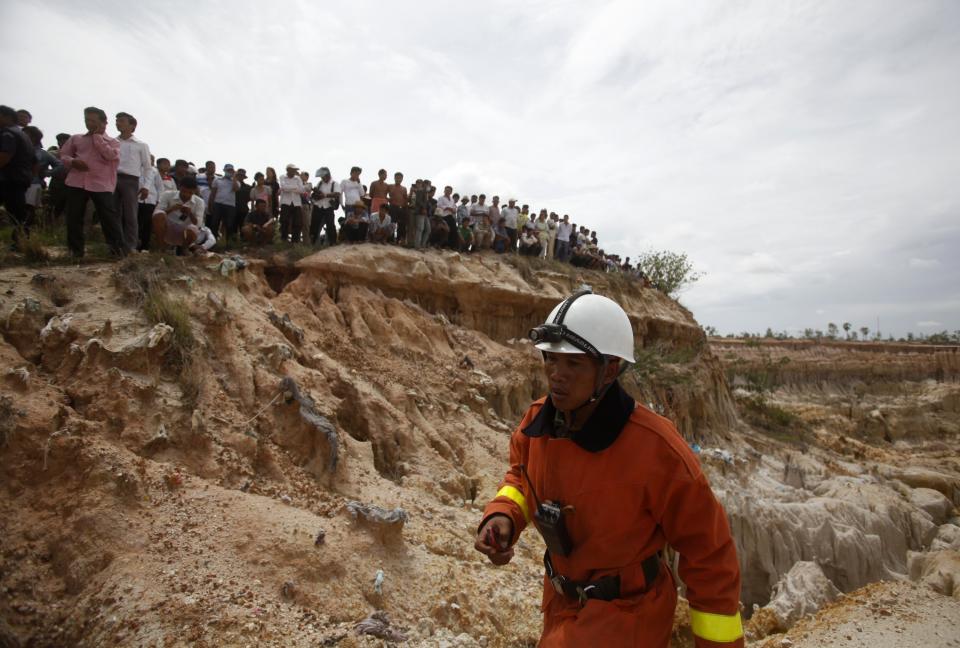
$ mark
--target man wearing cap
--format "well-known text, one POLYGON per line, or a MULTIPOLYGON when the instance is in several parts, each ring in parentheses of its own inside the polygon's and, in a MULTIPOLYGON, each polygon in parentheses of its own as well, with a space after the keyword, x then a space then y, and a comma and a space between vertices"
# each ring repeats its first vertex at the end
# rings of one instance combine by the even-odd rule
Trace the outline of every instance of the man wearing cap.
POLYGON ((281 240, 296 243, 301 242, 302 226, 302 212, 301 208, 302 202, 301 196, 304 190, 303 182, 298 173, 298 167, 291 163, 286 166, 286 175, 279 178, 280 194, 280 224, 281 240))
POLYGON ((134 132, 137 126, 137 120, 129 113, 121 112, 116 115, 115 125, 119 133, 120 156, 117 171, 117 184, 114 192, 115 210, 120 221, 122 236, 122 245, 127 253, 137 250, 139 239, 138 201, 147 197, 148 191, 146 185, 152 164, 148 145, 135 137, 134 132))
POLYGON ((330 170, 326 167, 321 167, 315 172, 319 180, 312 193, 313 207, 309 234, 311 243, 317 246, 321 229, 325 229, 325 238, 328 246, 336 245, 337 239, 337 232, 335 222, 335 211, 339 202, 340 192, 339 185, 332 180, 330 170))
POLYGON ((511 252, 516 252, 518 236, 517 227, 518 229, 518 222, 519 210, 516 206, 516 199, 512 197, 508 199, 508 206, 501 209, 501 216, 504 220, 504 224, 508 237, 507 249, 511 252))
POLYGON ((239 187, 239 181, 235 176, 234 166, 228 163, 223 166, 223 175, 214 179, 210 191, 210 199, 213 203, 206 220, 206 224, 217 238, 221 235, 221 231, 228 238, 232 237, 237 228, 236 217, 236 194, 239 187))
POLYGON ((361 200, 357 200, 345 218, 341 231, 341 234, 348 243, 360 243, 366 241, 369 224, 369 216, 366 210, 366 204, 361 200))
POLYGON ((485 507, 473 545, 495 565, 506 565, 513 558, 515 545, 526 527, 533 525, 546 544, 542 598, 543 628, 538 644, 542 648, 579 648, 585 646, 612 648, 666 648, 670 645, 677 598, 677 584, 662 554, 667 543, 678 553, 677 570, 685 585, 695 648, 744 648, 744 637, 739 608, 741 578, 736 549, 724 509, 715 496, 697 458, 671 422, 635 401, 617 380, 635 361, 633 325, 625 311, 615 301, 583 289, 556 305, 543 323, 528 334, 542 356, 547 395, 533 402, 509 440, 510 465, 494 497, 485 507))

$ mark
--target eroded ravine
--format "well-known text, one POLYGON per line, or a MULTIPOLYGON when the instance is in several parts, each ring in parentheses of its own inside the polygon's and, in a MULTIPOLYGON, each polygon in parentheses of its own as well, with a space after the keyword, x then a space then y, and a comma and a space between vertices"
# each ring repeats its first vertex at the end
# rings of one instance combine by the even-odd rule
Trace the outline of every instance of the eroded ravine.
MULTIPOLYGON (((624 380, 636 398, 672 418, 688 441, 703 447, 703 463, 729 514, 741 553, 746 605, 766 603, 772 586, 799 560, 817 560, 828 578, 843 590, 909 570, 910 553, 938 542, 952 547, 949 510, 918 486, 948 488, 960 471, 929 447, 880 449, 832 425, 830 408, 788 389, 777 397, 821 424, 800 443, 756 431, 740 418, 723 369, 689 312, 662 295, 605 275, 519 267, 496 258, 356 245, 328 250, 289 267, 253 261, 241 271, 204 261, 147 258, 83 270, 13 268, 0 272, 0 392, 5 410, 1 515, 4 539, 0 608, 13 633, 35 645, 221 645, 248 642, 270 645, 354 644, 353 624, 380 608, 414 644, 523 645, 536 641, 541 542, 527 534, 510 569, 489 567, 470 547, 480 505, 495 492, 506 461, 508 434, 531 399, 544 391, 538 358, 523 336, 564 295, 585 283, 624 304, 638 339, 638 366, 624 380), (355 523, 346 505, 351 501, 405 510, 409 517, 398 545, 355 523), (153 291, 166 294, 183 316, 172 325, 147 321, 143 304, 153 291), (903 474, 909 456, 924 474, 903 474), (372 586, 378 569, 386 575, 379 592, 372 586)), ((934 403, 951 403, 949 389, 934 403)))

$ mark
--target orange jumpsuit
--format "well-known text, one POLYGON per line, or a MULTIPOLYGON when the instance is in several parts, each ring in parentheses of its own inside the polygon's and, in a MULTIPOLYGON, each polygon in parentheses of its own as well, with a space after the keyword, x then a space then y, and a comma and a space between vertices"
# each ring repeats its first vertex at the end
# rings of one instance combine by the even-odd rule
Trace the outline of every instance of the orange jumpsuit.
POLYGON ((724 510, 715 497, 692 452, 669 421, 638 405, 614 382, 582 429, 568 437, 553 436, 556 411, 547 398, 534 402, 511 438, 510 467, 499 491, 484 511, 483 521, 493 514, 507 514, 514 524, 513 545, 534 514, 536 503, 519 465, 524 464, 540 501, 551 500, 574 508, 564 515, 574 549, 567 556, 551 555, 555 572, 575 581, 592 581, 608 575, 620 574, 620 598, 610 601, 588 599, 585 604, 558 593, 545 575, 542 605, 544 624, 540 647, 618 646, 664 648, 669 644, 677 595, 673 576, 663 563, 654 582, 648 588, 640 564, 669 543, 680 554, 679 573, 686 585, 696 648, 742 648, 744 640, 739 612, 740 572, 735 549, 724 510))

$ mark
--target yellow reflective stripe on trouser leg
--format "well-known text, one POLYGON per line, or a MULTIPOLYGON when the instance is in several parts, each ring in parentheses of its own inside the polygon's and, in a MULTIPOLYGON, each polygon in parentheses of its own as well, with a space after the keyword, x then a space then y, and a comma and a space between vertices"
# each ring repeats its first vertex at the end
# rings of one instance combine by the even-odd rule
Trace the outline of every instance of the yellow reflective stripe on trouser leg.
POLYGON ((703 612, 690 608, 691 626, 693 634, 707 640, 720 643, 731 642, 736 640, 743 636, 742 622, 739 612, 733 615, 726 615, 703 612))
POLYGON ((523 514, 526 521, 529 522, 530 518, 528 509, 525 498, 520 490, 510 485, 504 485, 497 493, 496 497, 506 497, 511 500, 519 506, 523 514))

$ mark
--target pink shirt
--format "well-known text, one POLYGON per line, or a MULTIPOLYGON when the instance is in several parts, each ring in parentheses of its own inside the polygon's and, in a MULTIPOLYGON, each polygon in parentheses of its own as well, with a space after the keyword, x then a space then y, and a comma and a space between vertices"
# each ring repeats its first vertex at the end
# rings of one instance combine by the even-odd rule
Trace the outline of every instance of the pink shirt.
POLYGON ((117 170, 119 164, 120 146, 118 140, 104 134, 94 134, 85 133, 71 136, 60 150, 60 160, 69 171, 65 182, 67 186, 84 189, 93 192, 113 192, 116 186, 117 170), (89 170, 85 171, 69 167, 73 159, 79 159, 87 164, 89 170))

